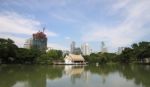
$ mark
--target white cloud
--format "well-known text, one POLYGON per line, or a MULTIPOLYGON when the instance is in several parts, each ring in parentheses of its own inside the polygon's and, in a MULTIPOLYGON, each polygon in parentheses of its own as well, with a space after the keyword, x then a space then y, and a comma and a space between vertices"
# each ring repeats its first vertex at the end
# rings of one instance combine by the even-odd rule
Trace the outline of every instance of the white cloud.
POLYGON ((20 47, 23 47, 23 45, 25 41, 26 38, 18 37, 14 35, 10 34, 4 34, 0 33, 0 38, 3 38, 8 39, 8 38, 12 39, 15 43, 17 45, 20 47))
POLYGON ((12 5, 19 6, 17 7, 22 7, 22 6, 27 8, 31 10, 39 10, 37 11, 42 10, 46 10, 51 8, 52 7, 60 7, 65 6, 68 2, 68 0, 42 0, 44 1, 38 0, 31 0, 27 2, 26 0, 1 0, 0 6, 1 5, 6 5, 7 6, 11 4, 12 5), (45 6, 42 6, 43 5, 45 6))
POLYGON ((69 49, 59 44, 55 43, 48 43, 48 47, 50 47, 54 49, 61 50, 67 50, 69 49))
POLYGON ((40 24, 39 22, 34 20, 28 19, 26 19, 16 13, 12 12, 3 12, 5 13, 1 13, 0 16, 0 29, 1 27, 0 32, 18 33, 21 34, 32 34, 35 30, 36 32, 36 30, 40 24))
POLYGON ((88 31, 83 33, 82 41, 105 41, 109 43, 109 47, 110 47, 114 49, 120 46, 128 46, 134 42, 141 40, 142 40, 143 37, 150 34, 150 30, 146 28, 145 27, 146 24, 150 23, 150 5, 149 7, 150 1, 148 0, 142 0, 135 3, 134 3, 131 1, 125 0, 127 1, 118 2, 122 4, 118 4, 117 2, 115 9, 116 11, 116 16, 122 14, 123 14, 123 16, 124 20, 122 21, 117 25, 112 27, 106 26, 101 26, 97 23, 91 23, 84 27, 85 29, 87 31, 86 29, 88 29, 88 31), (124 9, 124 12, 120 11, 120 9, 124 9), (128 4, 129 3, 131 4, 128 4))
POLYGON ((47 31, 46 29, 45 34, 50 37, 54 37, 59 36, 59 35, 55 33, 48 30, 47 31))
POLYGON ((116 0, 118 1, 114 3, 116 4, 112 4, 112 9, 113 11, 117 11, 123 8, 129 4, 130 0, 116 0))
MULTIPOLYGON (((3 12, 1 13, 0 14, 0 30, 1 34, 3 32, 11 33, 20 34, 24 34, 31 35, 36 32, 38 31, 41 26, 41 23, 38 21, 37 20, 24 17, 14 12, 3 12)), ((48 31, 48 36, 57 36, 57 34, 53 32, 48 31)))
POLYGON ((50 17, 51 16, 56 19, 59 20, 67 22, 76 22, 77 20, 71 17, 70 18, 68 14, 64 14, 60 13, 62 14, 56 13, 50 13, 50 17))
POLYGON ((69 8, 65 8, 67 9, 60 9, 49 13, 50 17, 54 18, 60 21, 67 22, 75 23, 79 23, 83 21, 87 20, 87 17, 86 19, 85 14, 82 14, 84 13, 79 10, 73 10, 69 8))
MULTIPOLYGON (((21 36, 25 35, 32 36, 32 34, 37 32, 41 26, 41 23, 38 21, 34 19, 30 18, 28 18, 17 13, 13 12, 1 12, 0 15, 0 37, 3 38, 9 38, 15 41, 17 45, 22 47, 24 43, 25 40, 26 39, 21 36), (17 36, 18 35, 20 36, 17 36)), ((57 36, 57 34, 53 32, 46 30, 47 32, 47 36, 57 36)))
POLYGON ((65 37, 66 40, 70 40, 72 38, 68 37, 65 37))

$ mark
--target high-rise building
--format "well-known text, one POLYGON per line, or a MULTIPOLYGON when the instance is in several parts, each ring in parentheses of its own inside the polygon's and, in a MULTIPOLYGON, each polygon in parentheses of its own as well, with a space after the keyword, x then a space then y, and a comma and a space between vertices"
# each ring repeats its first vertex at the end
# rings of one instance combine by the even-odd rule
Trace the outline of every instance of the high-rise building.
POLYGON ((73 54, 76 47, 74 46, 76 45, 75 41, 72 41, 71 45, 70 46, 70 52, 73 54))
POLYGON ((88 44, 89 43, 85 43, 81 45, 81 50, 83 55, 90 55, 91 54, 91 50, 88 44))
POLYGON ((73 54, 82 54, 81 50, 78 46, 77 48, 76 45, 75 41, 72 41, 71 45, 70 46, 70 53, 73 54))
POLYGON ((30 38, 28 39, 27 39, 24 45, 24 48, 30 49, 32 45, 33 41, 33 40, 34 39, 30 38))
POLYGON ((76 55, 82 54, 81 50, 78 46, 76 49, 75 47, 73 54, 78 54, 76 55))
POLYGON ((47 38, 45 33, 44 35, 44 29, 43 32, 40 32, 40 31, 36 33, 33 34, 33 40, 32 47, 35 48, 39 49, 43 51, 46 51, 47 47, 47 38))
POLYGON ((101 53, 106 53, 107 51, 107 47, 106 47, 104 42, 102 40, 101 45, 101 53))
POLYGON ((25 45, 24 43, 24 48, 31 49, 29 48, 34 48, 38 49, 42 51, 46 51, 47 47, 47 38, 45 33, 44 32, 44 28, 42 33, 41 31, 38 32, 33 34, 32 37, 32 38, 26 40, 25 45))
POLYGON ((126 48, 124 47, 119 47, 117 53, 118 55, 122 53, 122 51, 126 48))

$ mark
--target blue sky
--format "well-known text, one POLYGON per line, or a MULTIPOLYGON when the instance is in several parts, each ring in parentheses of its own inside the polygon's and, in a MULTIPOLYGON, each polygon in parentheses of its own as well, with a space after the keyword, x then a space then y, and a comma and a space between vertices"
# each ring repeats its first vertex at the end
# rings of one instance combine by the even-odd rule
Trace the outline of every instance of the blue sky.
POLYGON ((34 33, 40 30, 44 27, 46 27, 46 31, 48 38, 48 46, 58 49, 69 49, 71 41, 76 41, 78 47, 85 42, 89 43, 90 47, 95 51, 100 51, 101 41, 104 41, 110 52, 115 52, 118 47, 130 46, 133 43, 143 41, 150 41, 150 0, 27 0, 0 0, 0 37, 5 38, 9 38, 13 39, 18 46, 22 48, 26 39, 32 37, 32 33, 34 33))

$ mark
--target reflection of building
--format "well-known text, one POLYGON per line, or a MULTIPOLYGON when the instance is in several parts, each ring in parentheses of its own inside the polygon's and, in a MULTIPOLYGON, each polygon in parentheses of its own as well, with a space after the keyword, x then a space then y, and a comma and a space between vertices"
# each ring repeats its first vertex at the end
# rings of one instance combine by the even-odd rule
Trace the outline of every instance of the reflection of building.
POLYGON ((118 50, 117 55, 118 53, 118 55, 122 53, 122 51, 126 48, 124 47, 119 47, 118 50))
POLYGON ((88 44, 89 43, 85 43, 81 46, 81 50, 83 55, 90 55, 91 54, 91 50, 88 44))
POLYGON ((30 49, 32 45, 33 40, 34 39, 31 38, 27 39, 24 45, 24 48, 30 49))
POLYGON ((65 64, 85 64, 85 59, 80 55, 68 54, 70 55, 66 55, 65 59, 64 57, 65 64))
POLYGON ((102 53, 106 53, 107 51, 107 47, 106 47, 104 42, 102 40, 101 45, 101 51, 102 53))
POLYGON ((88 81, 89 77, 88 72, 84 70, 84 66, 82 65, 66 65, 64 71, 64 72, 66 75, 71 77, 71 82, 74 83, 80 79, 82 79, 83 82, 84 80, 85 85, 88 81))
POLYGON ((70 75, 81 75, 84 71, 84 66, 78 66, 66 65, 65 68, 65 74, 70 75))

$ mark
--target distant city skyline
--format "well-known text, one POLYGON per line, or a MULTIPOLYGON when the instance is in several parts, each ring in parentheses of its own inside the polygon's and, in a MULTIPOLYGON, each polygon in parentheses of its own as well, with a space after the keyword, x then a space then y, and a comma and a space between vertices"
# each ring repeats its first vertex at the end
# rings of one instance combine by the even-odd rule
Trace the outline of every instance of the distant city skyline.
POLYGON ((90 47, 88 43, 83 43, 81 46, 81 50, 83 55, 90 55, 92 53, 92 49, 90 47))
POLYGON ((32 0, 28 1, 24 0, 0 0, 0 38, 9 38, 15 41, 15 42, 19 47, 23 47, 26 40, 31 37, 33 33, 40 31, 45 27, 45 32, 47 36, 48 40, 47 46, 56 49, 66 50, 70 50, 70 43, 74 40, 79 48, 82 43, 88 43, 94 52, 100 51, 101 43, 103 40, 107 44, 107 48, 108 52, 117 52, 118 47, 125 47, 129 46, 134 43, 142 41, 150 41, 150 4, 150 0, 40 0, 32 0))

